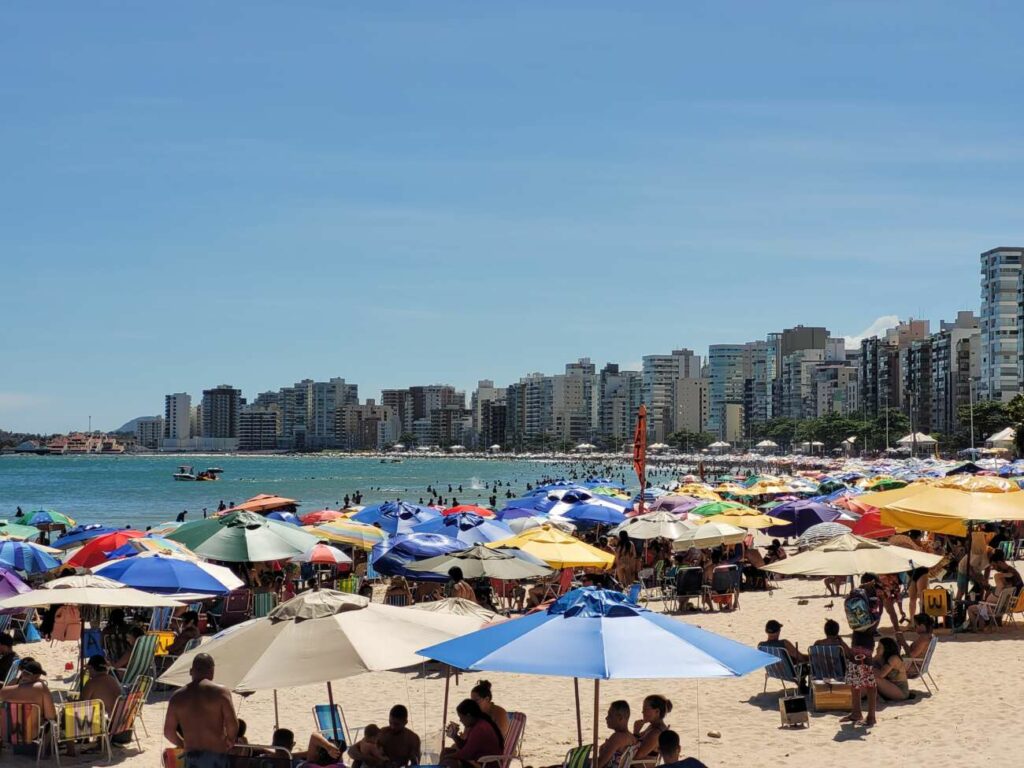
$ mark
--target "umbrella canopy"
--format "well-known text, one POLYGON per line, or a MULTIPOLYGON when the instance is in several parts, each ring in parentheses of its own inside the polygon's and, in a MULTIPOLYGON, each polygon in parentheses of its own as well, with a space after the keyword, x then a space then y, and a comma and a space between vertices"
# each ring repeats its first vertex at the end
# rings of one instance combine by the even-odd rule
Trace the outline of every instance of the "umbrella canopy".
POLYGON ((729 509, 715 516, 712 521, 735 526, 741 528, 758 530, 780 525, 785 522, 776 517, 762 513, 752 509, 729 509))
POLYGON ((292 687, 335 680, 367 672, 399 668, 423 662, 416 652, 424 643, 441 642, 480 628, 485 622, 478 617, 435 611, 410 610, 373 603, 359 596, 327 590, 306 592, 272 610, 266 618, 252 620, 216 635, 197 649, 183 655, 160 677, 160 682, 175 686, 188 684, 192 658, 199 652, 211 654, 216 664, 217 682, 233 690, 250 691, 292 687))
POLYGON ((167 535, 168 539, 181 542, 202 557, 225 562, 262 562, 294 557, 317 543, 317 538, 295 526, 268 520, 262 516, 249 512, 234 512, 223 516, 187 523, 167 535))
POLYGON ((315 527, 308 527, 304 529, 316 537, 335 543, 344 544, 367 550, 371 549, 386 538, 386 534, 380 529, 373 526, 348 520, 335 520, 330 523, 315 527))
POLYGON ((13 571, 6 568, 0 568, 0 599, 11 597, 15 595, 31 592, 31 588, 19 577, 13 571))
POLYGON ((465 550, 441 555, 406 565, 408 570, 421 573, 432 573, 446 576, 450 568, 459 567, 466 579, 485 578, 494 578, 502 580, 534 578, 550 574, 551 570, 544 562, 520 550, 494 549, 478 544, 465 550))
POLYGON ((288 511, 279 510, 268 513, 266 516, 268 520, 299 526, 303 525, 301 519, 293 513, 288 511))
POLYGON ((34 526, 29 525, 25 525, 4 520, 0 522, 0 536, 29 540, 33 540, 42 534, 40 529, 34 526))
POLYGON ((60 566, 61 562, 39 546, 28 542, 9 540, 0 542, 0 567, 21 571, 28 574, 40 573, 48 571, 60 566))
POLYGON ((334 521, 334 520, 346 518, 346 514, 338 510, 325 509, 305 514, 300 517, 302 525, 317 525, 334 521))
POLYGON ((659 538, 674 540, 690 529, 694 528, 696 524, 683 521, 677 515, 667 511, 656 511, 628 519, 611 531, 608 535, 615 535, 624 530, 631 539, 638 539, 645 540, 659 538))
POLYGON ((90 540, 107 534, 114 533, 122 529, 115 528, 101 524, 87 524, 73 527, 50 544, 57 549, 69 549, 90 540))
POLYGON ((933 567, 941 561, 942 556, 904 548, 866 539, 847 532, 817 545, 811 549, 765 566, 765 570, 787 575, 824 576, 850 576, 869 572, 885 574, 906 572, 916 567, 933 567))
POLYGON ((379 573, 387 575, 401 575, 422 580, 442 581, 447 578, 428 573, 417 573, 409 570, 405 567, 411 563, 466 549, 469 545, 450 537, 439 534, 417 532, 390 537, 373 548, 370 559, 374 567, 379 573))
POLYGON ((35 608, 55 604, 89 605, 113 607, 178 607, 182 603, 167 596, 152 594, 135 589, 110 579, 94 575, 62 577, 43 584, 41 588, 0 601, 0 609, 35 608))
POLYGON ((814 525, 808 528, 796 541, 797 548, 801 550, 812 548, 818 544, 822 543, 844 534, 849 533, 849 529, 840 523, 836 522, 826 522, 814 525))
POLYGON ((737 509, 751 512, 755 512, 752 508, 739 502, 723 501, 717 501, 704 504, 695 507, 689 511, 702 517, 709 517, 714 516, 731 509, 737 509))
POLYGON ((64 514, 48 509, 44 509, 29 513, 25 522, 29 525, 33 526, 62 525, 68 528, 74 527, 76 523, 74 519, 64 514))
POLYGON ((676 488, 675 493, 705 499, 709 501, 721 501, 721 496, 708 486, 701 483, 686 483, 676 488))
POLYGON ((436 533, 453 538, 468 545, 491 542, 509 538, 515 534, 505 522, 490 518, 486 518, 471 512, 460 512, 450 514, 419 524, 414 528, 414 532, 425 533, 436 533))
POLYGON ((122 546, 129 540, 146 536, 143 532, 129 529, 119 529, 113 532, 91 539, 71 557, 65 563, 71 567, 92 568, 110 559, 110 553, 122 546))
POLYGON ((526 530, 514 537, 487 545, 493 548, 515 548, 526 552, 541 560, 551 567, 557 569, 587 567, 610 569, 615 561, 613 555, 590 545, 547 523, 538 527, 526 530))
POLYGON ((818 502, 806 501, 790 501, 775 507, 771 511, 771 515, 785 522, 784 523, 766 530, 767 534, 773 536, 801 536, 810 526, 825 522, 832 522, 841 516, 839 511, 818 502))
POLYGON ((430 507, 415 505, 404 502, 388 502, 384 504, 365 508, 351 517, 351 520, 371 525, 378 527, 390 536, 411 533, 417 525, 440 517, 440 512, 430 507))
POLYGON ((239 511, 245 511, 263 514, 275 510, 284 510, 293 511, 301 503, 296 500, 269 494, 259 494, 242 503, 219 514, 223 515, 239 511))
POLYGON ((483 517, 495 517, 494 511, 485 507, 474 505, 458 505, 453 507, 443 510, 442 514, 447 515, 470 512, 483 517))
POLYGON ((719 546, 741 543, 748 534, 742 529, 732 525, 715 521, 711 521, 703 524, 692 530, 687 531, 674 542, 674 550, 680 551, 695 547, 701 549, 713 548, 719 546))
POLYGON ((198 559, 196 554, 180 543, 168 540, 161 536, 150 533, 140 538, 132 538, 116 549, 108 553, 108 560, 114 560, 120 558, 133 557, 139 554, 148 552, 176 556, 191 559, 198 559))
POLYGON ((304 552, 293 558, 293 562, 308 563, 322 565, 351 565, 353 561, 350 557, 336 548, 323 543, 317 543, 304 552))
POLYGON ((110 561, 94 567, 94 573, 143 591, 164 594, 171 594, 180 592, 193 593, 224 594, 244 586, 244 582, 227 568, 195 560, 152 553, 110 561))
POLYGON ((578 524, 603 525, 618 525, 624 522, 626 518, 624 513, 618 509, 603 505, 587 503, 579 503, 564 512, 561 516, 578 524))
POLYGON ((714 678, 740 676, 774 663, 776 658, 718 635, 630 603, 622 593, 583 587, 568 593, 544 611, 494 625, 444 643, 423 648, 419 654, 465 670, 508 672, 594 679, 714 678))
POLYGON ((567 533, 571 534, 575 532, 576 526, 568 520, 537 515, 532 517, 522 517, 508 520, 507 523, 514 533, 517 535, 526 531, 548 525, 555 527, 567 533))
POLYGON ((423 611, 474 618, 478 620, 483 624, 488 624, 503 618, 501 615, 487 609, 474 602, 459 598, 452 597, 439 600, 420 603, 408 607, 409 610, 423 611))
POLYGON ((896 532, 895 528, 882 524, 881 519, 881 514, 876 510, 871 510, 866 513, 858 520, 851 525, 851 532, 864 538, 873 539, 885 538, 894 535, 896 532))

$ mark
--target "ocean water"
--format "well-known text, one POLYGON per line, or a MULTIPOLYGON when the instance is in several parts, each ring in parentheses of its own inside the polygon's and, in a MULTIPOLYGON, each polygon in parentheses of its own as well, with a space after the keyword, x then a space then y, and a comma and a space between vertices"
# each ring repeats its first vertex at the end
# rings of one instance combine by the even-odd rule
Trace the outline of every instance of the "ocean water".
POLYGON ((414 502, 429 499, 428 484, 439 490, 446 499, 455 496, 459 503, 487 503, 495 481, 511 484, 499 486, 497 496, 500 507, 509 488, 517 497, 525 491, 526 484, 550 477, 568 477, 588 469, 577 463, 470 459, 406 458, 400 463, 383 463, 373 458, 306 455, 272 456, 226 456, 187 457, 151 455, 143 456, 0 456, 0 517, 12 517, 19 505, 26 512, 47 507, 70 515, 78 521, 142 527, 174 519, 182 510, 188 510, 188 521, 202 516, 203 507, 213 513, 221 500, 230 505, 264 492, 299 499, 303 511, 336 506, 348 495, 361 491, 364 505, 398 498, 414 502), (214 465, 225 470, 217 482, 180 482, 172 478, 180 464, 192 464, 197 471, 214 465))

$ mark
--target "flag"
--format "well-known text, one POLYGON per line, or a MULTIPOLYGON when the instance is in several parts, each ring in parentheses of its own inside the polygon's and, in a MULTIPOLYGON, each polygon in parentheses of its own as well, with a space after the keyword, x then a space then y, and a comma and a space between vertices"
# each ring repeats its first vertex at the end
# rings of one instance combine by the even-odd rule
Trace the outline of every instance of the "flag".
POLYGON ((643 495, 646 485, 646 458, 647 436, 647 415, 646 406, 641 404, 639 408, 636 428, 634 436, 633 455, 633 466, 641 487, 640 511, 643 511, 643 495))

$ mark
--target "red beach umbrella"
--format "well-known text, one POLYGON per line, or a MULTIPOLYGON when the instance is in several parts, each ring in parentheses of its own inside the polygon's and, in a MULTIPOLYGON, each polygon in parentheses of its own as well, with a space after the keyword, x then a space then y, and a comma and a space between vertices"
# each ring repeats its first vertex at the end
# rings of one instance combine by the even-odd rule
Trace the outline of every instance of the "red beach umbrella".
POLYGON ((492 518, 496 516, 492 510, 476 505, 459 505, 441 511, 444 516, 466 512, 475 514, 484 517, 492 518))
POLYGON ((74 567, 91 568, 108 560, 108 554, 124 545, 129 540, 146 536, 143 532, 130 529, 124 529, 95 538, 87 543, 64 564, 74 567))

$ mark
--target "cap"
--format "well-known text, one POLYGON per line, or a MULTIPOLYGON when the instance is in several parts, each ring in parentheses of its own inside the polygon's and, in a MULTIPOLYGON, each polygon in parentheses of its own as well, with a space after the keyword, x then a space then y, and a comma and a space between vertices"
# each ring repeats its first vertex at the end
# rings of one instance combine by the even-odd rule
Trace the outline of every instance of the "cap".
POLYGON ((782 629, 783 625, 776 620, 772 619, 767 622, 765 626, 765 633, 777 633, 782 629))
POLYGON ((45 676, 47 674, 39 662, 34 659, 28 659, 21 662, 20 671, 35 675, 41 675, 45 676))
POLYGON ((102 654, 97 654, 90 657, 87 663, 89 667, 99 671, 106 671, 108 668, 107 660, 102 654))
POLYGON ((871 572, 866 572, 861 576, 860 583, 862 584, 876 582, 878 581, 878 577, 875 573, 871 572))

